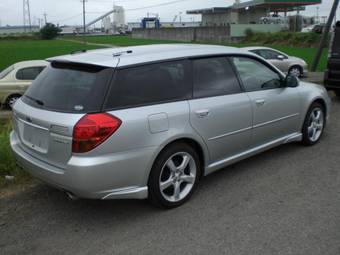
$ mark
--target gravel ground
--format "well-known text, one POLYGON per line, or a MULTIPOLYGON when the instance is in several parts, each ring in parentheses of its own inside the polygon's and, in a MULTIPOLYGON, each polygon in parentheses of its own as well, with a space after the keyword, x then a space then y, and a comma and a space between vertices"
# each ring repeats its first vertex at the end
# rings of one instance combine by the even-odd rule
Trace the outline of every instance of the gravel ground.
POLYGON ((303 147, 298 144, 285 145, 243 161, 205 178, 196 193, 188 203, 181 207, 170 211, 164 211, 154 208, 144 201, 89 201, 85 200, 69 201, 64 194, 38 182, 21 189, 3 193, 0 200, 0 254, 190 254, 251 254, 314 255, 340 254, 340 131, 340 101, 334 101, 331 121, 321 142, 313 147, 303 147))

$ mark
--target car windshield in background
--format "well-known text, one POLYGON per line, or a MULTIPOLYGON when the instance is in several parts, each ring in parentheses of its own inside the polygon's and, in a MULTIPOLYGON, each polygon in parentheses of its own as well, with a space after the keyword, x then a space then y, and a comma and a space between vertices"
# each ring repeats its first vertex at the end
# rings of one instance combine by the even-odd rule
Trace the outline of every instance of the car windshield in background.
POLYGON ((40 74, 26 93, 23 99, 25 102, 32 106, 59 112, 72 112, 76 113, 93 112, 101 110, 108 84, 108 81, 111 77, 112 73, 112 69, 108 68, 91 65, 54 62, 49 66, 40 74))
POLYGON ((1 72, 0 73, 0 79, 1 79, 5 78, 8 74, 14 70, 14 66, 13 65, 7 68, 1 72))

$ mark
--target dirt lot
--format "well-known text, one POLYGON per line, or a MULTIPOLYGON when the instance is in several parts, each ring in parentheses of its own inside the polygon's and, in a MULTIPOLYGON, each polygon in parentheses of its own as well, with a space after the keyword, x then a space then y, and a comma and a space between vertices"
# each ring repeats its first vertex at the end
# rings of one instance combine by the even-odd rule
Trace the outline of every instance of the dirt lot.
POLYGON ((336 255, 340 254, 340 135, 340 101, 334 101, 331 121, 321 142, 317 146, 305 148, 297 144, 286 145, 241 162, 208 177, 203 180, 197 192, 189 203, 180 208, 169 211, 163 211, 154 208, 144 201, 91 201, 85 200, 69 201, 63 193, 38 182, 28 185, 24 188, 8 190, 0 196, 0 254, 185 254, 271 254, 336 255))

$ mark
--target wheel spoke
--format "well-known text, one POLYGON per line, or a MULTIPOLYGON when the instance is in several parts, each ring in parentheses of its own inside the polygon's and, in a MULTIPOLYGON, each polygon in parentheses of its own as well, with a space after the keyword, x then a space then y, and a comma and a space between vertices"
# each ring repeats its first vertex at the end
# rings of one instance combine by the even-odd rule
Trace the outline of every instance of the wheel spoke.
POLYGON ((312 139, 315 140, 316 139, 317 129, 315 128, 313 128, 313 132, 312 139))
POLYGON ((167 165, 172 172, 174 172, 178 169, 177 168, 174 163, 172 159, 170 159, 167 163, 167 165))
POLYGON ((314 130, 313 126, 309 126, 311 127, 308 127, 308 133, 310 137, 313 133, 313 129, 314 130))
POLYGON ((183 172, 186 168, 188 165, 190 161, 190 158, 189 157, 185 155, 184 157, 183 155, 183 160, 181 164, 178 168, 179 170, 183 172))
POLYGON ((173 185, 173 179, 171 178, 170 177, 167 181, 160 183, 160 189, 163 191, 173 185))
POLYGON ((314 112, 316 113, 315 118, 316 121, 320 121, 321 116, 321 112, 319 111, 314 112))
POLYGON ((184 175, 179 178, 184 182, 189 183, 191 184, 194 183, 195 179, 195 176, 191 175, 184 175))
POLYGON ((178 182, 177 181, 174 185, 174 196, 175 200, 178 200, 180 196, 180 183, 178 182))
POLYGON ((322 130, 323 128, 323 124, 319 123, 321 124, 317 124, 316 128, 317 126, 317 130, 322 130))

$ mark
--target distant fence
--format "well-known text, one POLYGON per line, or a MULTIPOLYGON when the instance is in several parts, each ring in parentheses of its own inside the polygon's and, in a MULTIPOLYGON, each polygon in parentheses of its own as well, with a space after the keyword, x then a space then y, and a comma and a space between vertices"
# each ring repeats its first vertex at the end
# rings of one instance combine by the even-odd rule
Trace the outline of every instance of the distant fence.
POLYGON ((172 28, 161 28, 157 29, 153 28, 145 29, 133 29, 132 34, 132 38, 147 39, 173 40, 184 42, 189 42, 200 41, 202 42, 207 41, 211 41, 221 43, 230 43, 230 26, 225 26, 223 27, 194 27, 172 28))

